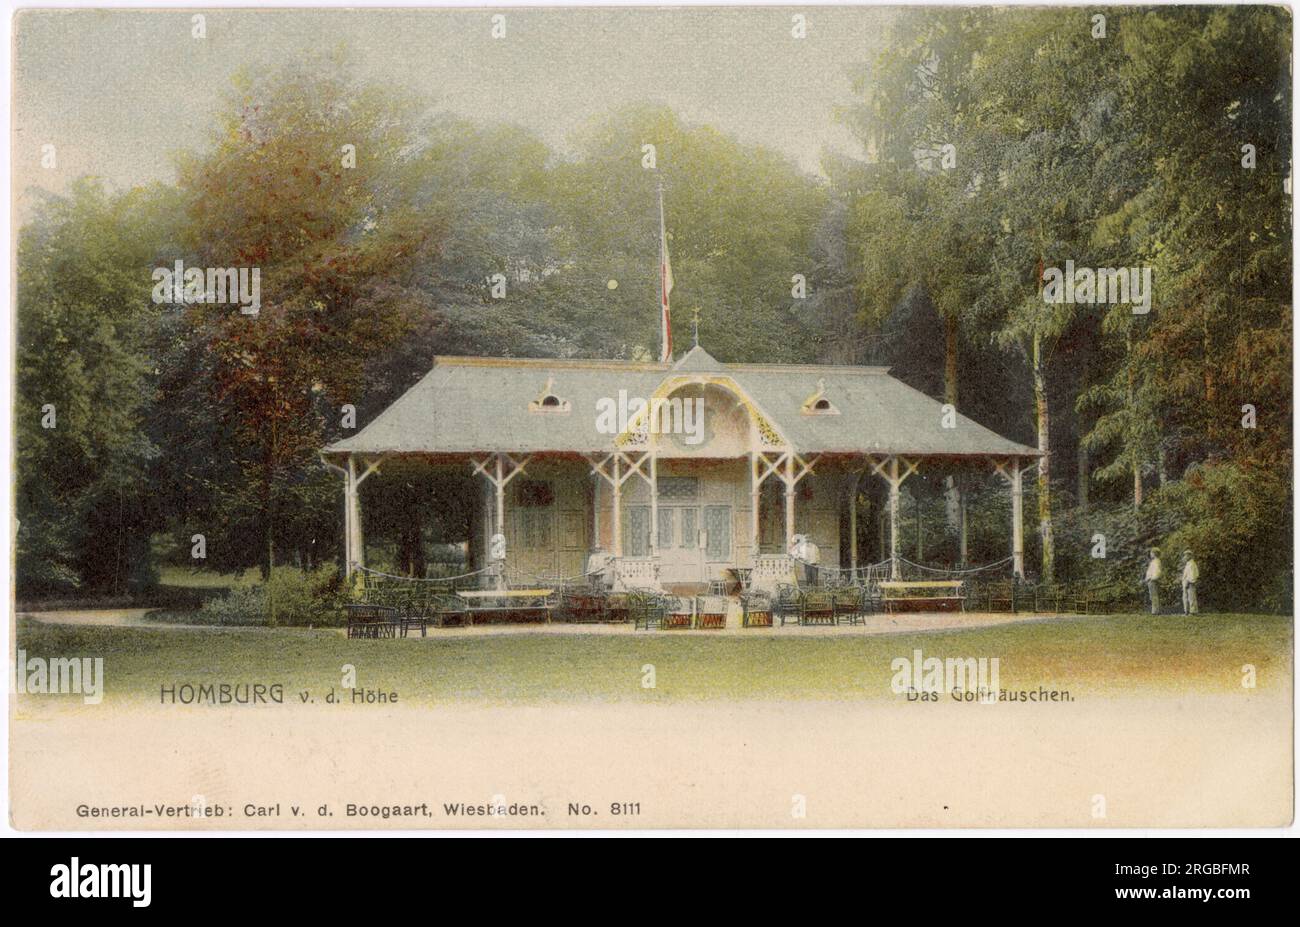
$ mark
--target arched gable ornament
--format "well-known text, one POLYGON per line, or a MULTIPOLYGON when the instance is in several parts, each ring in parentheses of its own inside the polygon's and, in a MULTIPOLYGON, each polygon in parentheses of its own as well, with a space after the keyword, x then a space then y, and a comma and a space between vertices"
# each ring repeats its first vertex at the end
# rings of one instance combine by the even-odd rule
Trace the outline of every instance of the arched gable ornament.
POLYGON ((746 412, 754 428, 758 448, 762 450, 790 449, 792 445, 740 385, 729 376, 713 375, 693 375, 667 378, 654 393, 650 400, 629 419, 626 429, 616 437, 615 444, 619 447, 644 448, 650 444, 650 417, 655 406, 655 400, 665 400, 680 388, 690 385, 714 386, 731 393, 746 412))

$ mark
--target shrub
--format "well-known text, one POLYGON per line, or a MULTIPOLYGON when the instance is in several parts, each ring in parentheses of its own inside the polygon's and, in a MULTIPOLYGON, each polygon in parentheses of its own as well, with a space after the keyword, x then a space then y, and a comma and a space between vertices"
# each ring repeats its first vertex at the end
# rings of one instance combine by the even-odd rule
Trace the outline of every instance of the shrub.
POLYGON ((347 596, 336 567, 324 566, 309 572, 286 566, 274 568, 268 581, 252 585, 235 587, 226 596, 207 602, 194 616, 195 623, 236 626, 335 626, 341 623, 340 606, 347 596))

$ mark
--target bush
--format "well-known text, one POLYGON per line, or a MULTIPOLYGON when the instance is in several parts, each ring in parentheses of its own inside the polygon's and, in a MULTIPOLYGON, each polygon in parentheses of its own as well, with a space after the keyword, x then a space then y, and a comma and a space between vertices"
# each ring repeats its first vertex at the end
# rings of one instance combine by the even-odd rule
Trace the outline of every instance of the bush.
POLYGON ((207 602, 193 617, 195 623, 234 626, 336 626, 341 624, 340 606, 347 596, 336 567, 324 566, 310 572, 287 566, 274 568, 268 581, 248 586, 237 586, 226 596, 207 602))
POLYGON ((1292 606, 1291 499, 1286 467, 1258 468, 1225 461, 1193 465, 1178 479, 1152 491, 1138 512, 1129 503, 1094 508, 1085 518, 1077 508, 1060 511, 1056 525, 1058 575, 1070 581, 1094 587, 1111 586, 1119 601, 1132 599, 1145 609, 1146 595, 1142 582, 1149 548, 1158 547, 1162 563, 1162 605, 1167 608, 1177 607, 1181 600, 1181 554, 1191 549, 1201 571, 1198 589, 1201 611, 1265 611, 1288 614, 1292 606), (1106 558, 1091 557, 1092 538, 1096 533, 1105 536, 1106 558))

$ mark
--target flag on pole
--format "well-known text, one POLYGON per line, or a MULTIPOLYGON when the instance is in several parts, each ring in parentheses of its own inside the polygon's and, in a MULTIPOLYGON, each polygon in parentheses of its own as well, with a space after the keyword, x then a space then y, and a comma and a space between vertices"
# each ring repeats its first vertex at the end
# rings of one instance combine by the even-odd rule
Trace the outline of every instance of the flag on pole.
POLYGON ((673 287, 673 278, 671 269, 664 217, 662 182, 658 188, 659 197, 659 207, 661 223, 661 317, 662 339, 661 362, 672 362, 673 352, 669 297, 673 287))

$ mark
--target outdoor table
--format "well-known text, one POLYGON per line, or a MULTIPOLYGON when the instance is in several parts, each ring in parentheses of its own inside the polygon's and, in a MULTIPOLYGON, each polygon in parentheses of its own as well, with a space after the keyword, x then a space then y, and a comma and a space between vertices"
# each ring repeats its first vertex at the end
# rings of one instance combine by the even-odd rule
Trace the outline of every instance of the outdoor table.
POLYGON ((752 574, 752 568, 746 567, 731 567, 726 570, 732 576, 737 588, 737 592, 742 594, 748 592, 750 581, 752 574))
POLYGON ((455 594, 467 602, 468 623, 472 624, 474 614, 485 612, 540 612, 544 614, 546 623, 550 623, 554 589, 548 588, 531 588, 525 589, 491 590, 470 590, 460 591, 455 594))

